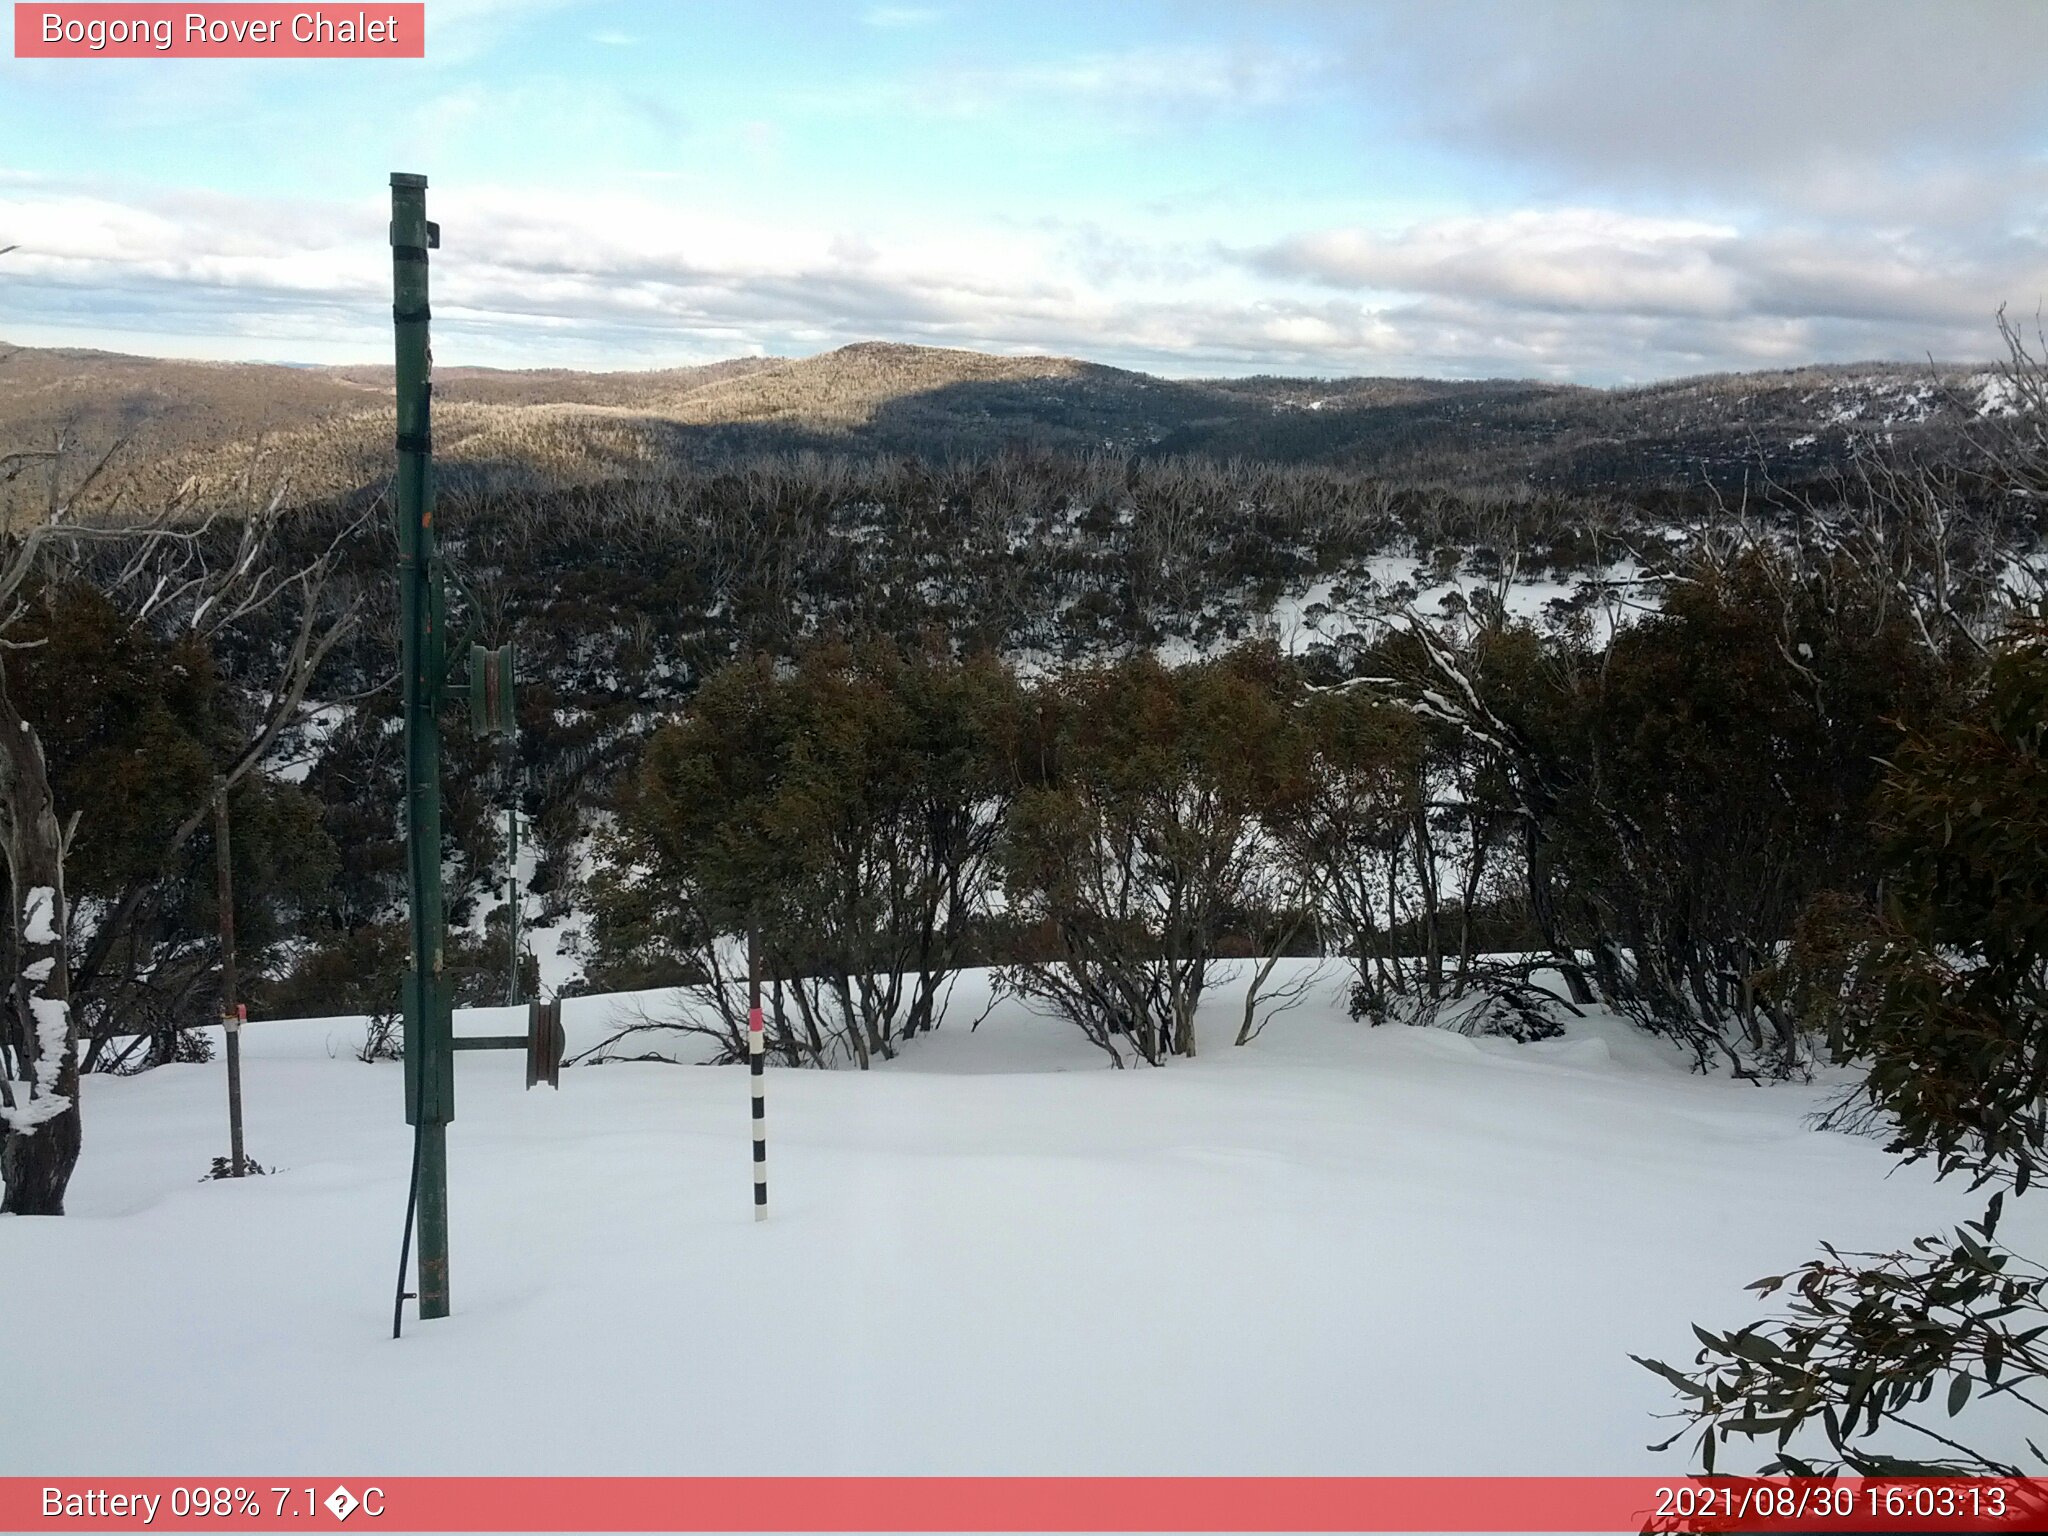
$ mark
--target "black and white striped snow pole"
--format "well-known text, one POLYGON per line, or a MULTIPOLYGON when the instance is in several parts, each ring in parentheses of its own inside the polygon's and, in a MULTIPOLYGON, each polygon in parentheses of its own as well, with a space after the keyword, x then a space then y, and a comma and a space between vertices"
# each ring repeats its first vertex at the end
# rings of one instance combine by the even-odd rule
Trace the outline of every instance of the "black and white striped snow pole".
POLYGON ((754 1218, 758 1221, 766 1220, 768 1194, 766 1160, 765 1113, 765 1035, 762 1002, 758 937, 750 932, 748 941, 750 986, 748 1028, 751 1097, 754 1218))

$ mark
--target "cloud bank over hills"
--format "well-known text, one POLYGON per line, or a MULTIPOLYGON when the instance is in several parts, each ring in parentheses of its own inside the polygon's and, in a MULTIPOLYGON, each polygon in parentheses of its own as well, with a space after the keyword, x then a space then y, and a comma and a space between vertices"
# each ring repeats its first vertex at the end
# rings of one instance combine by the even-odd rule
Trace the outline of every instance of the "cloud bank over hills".
POLYGON ((119 65, 0 60, 0 245, 0 331, 22 340, 207 357, 341 363, 382 357, 388 278, 381 185, 386 165, 428 169, 447 242, 435 268, 437 337, 444 359, 498 366, 647 367, 820 351, 870 337, 1008 353, 1074 353, 1174 377, 1293 373, 1545 378, 1600 384, 1813 362, 1985 356, 2000 305, 2029 315, 2048 293, 2046 10, 2007 3, 1654 6, 1600 3, 1355 6, 1303 2, 1276 6, 881 7, 817 21, 800 49, 767 18, 704 8, 550 5, 439 7, 430 60, 412 73, 224 67, 214 85, 119 65))

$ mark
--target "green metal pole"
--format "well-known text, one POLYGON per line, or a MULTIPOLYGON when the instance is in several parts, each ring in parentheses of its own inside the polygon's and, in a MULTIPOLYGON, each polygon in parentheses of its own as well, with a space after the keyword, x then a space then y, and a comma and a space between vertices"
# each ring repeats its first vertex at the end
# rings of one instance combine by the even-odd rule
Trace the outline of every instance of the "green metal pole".
POLYGON ((425 176, 391 174, 398 471, 396 485, 400 579, 401 657, 407 781, 407 832, 412 962, 405 999, 407 1118, 416 1128, 419 1316, 425 1320, 449 1314, 449 1257, 445 1126, 452 1117, 452 1022, 445 976, 444 913, 442 905, 438 714, 447 673, 440 572, 436 548, 431 457, 428 250, 438 235, 425 219, 425 176))

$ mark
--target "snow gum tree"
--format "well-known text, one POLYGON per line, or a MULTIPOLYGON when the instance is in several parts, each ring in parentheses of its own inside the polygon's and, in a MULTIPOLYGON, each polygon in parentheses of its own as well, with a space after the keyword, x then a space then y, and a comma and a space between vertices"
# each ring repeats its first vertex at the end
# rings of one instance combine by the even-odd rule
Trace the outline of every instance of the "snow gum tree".
POLYGON ((0 1210, 23 1215, 61 1215, 66 1188, 80 1151, 78 1034, 70 1005, 63 868, 65 836, 51 791, 41 743, 6 691, 4 668, 0 668, 0 841, 13 891, 14 951, 17 964, 0 1055, 0 1176, 5 1188, 0 1210))
POLYGON ((1291 671, 1272 650, 1248 647, 1219 660, 1169 670, 1149 654, 1070 673, 1042 687, 1033 777, 1011 810, 1002 850, 1004 890, 1033 957, 1007 972, 1007 985, 1070 1019, 1121 1066, 1123 1046, 1151 1065, 1196 1052, 1194 1020, 1223 936, 1253 902, 1275 853, 1263 817, 1296 794, 1306 767, 1306 741, 1291 712, 1291 671))
POLYGON ((995 661, 954 662, 876 641, 857 646, 820 645, 784 670, 765 660, 731 666, 705 682, 682 720, 654 734, 621 800, 617 832, 604 846, 597 901, 600 941, 611 966, 667 960, 690 980, 723 1048, 743 1052, 744 1007, 737 1002, 734 941, 753 931, 793 1010, 778 1046, 791 1061, 849 1057, 863 1067, 936 1024, 945 994, 987 911, 995 842, 1015 776, 1021 695, 1008 671, 995 661))
MULTIPOLYGON (((154 519, 74 514, 74 505, 112 455, 112 450, 66 494, 60 455, 0 454, 0 479, 49 458, 50 494, 44 515, 0 531, 0 840, 11 897, 3 938, 14 969, 0 1040, 1 1209, 20 1214, 60 1214, 82 1142, 79 1100, 81 989, 118 968, 119 944, 138 912, 160 905, 182 852, 210 819, 210 799, 256 774, 269 748, 296 713, 323 658, 353 626, 360 604, 330 601, 335 547, 303 566, 274 564, 272 539, 281 498, 234 513, 198 516, 177 505, 154 519), (38 653, 62 651, 48 625, 52 603, 77 598, 77 612, 119 611, 113 631, 136 630, 138 653, 185 645, 208 649, 241 620, 288 605, 297 606, 268 688, 251 689, 236 732, 217 742, 203 731, 187 738, 213 751, 197 798, 154 844, 149 877, 134 879, 110 911, 96 912, 82 959, 72 953, 78 914, 68 900, 67 863, 80 822, 95 809, 89 783, 68 809, 58 799, 45 732, 91 712, 82 698, 123 665, 118 655, 101 655, 69 686, 49 687, 49 668, 36 675, 38 653)), ((153 824, 159 791, 180 782, 176 751, 154 763, 146 753, 137 764, 145 793, 126 795, 100 784, 98 810, 111 820, 153 824)), ((94 839, 107 857, 120 838, 94 839)), ((156 957, 131 944, 145 966, 156 957)))
POLYGON ((1867 892, 1878 876, 1869 802, 1903 725, 1928 719, 1953 686, 1952 657, 1927 644, 1912 611, 1850 551, 1798 547, 1700 551, 1671 574, 1661 609, 1619 629, 1604 645, 1496 619, 1459 634, 1414 617, 1372 660, 1381 673, 1363 686, 1464 741, 1465 808, 1477 851, 1492 826, 1518 821, 1528 919, 1580 1003, 1599 1000, 1688 1047, 1703 1067, 1719 1060, 1741 1073, 1794 1071, 1805 1058, 1800 1024, 1768 977, 1800 911, 1822 892, 1867 892))
MULTIPOLYGON (((58 817, 41 740, 9 692, 5 652, 0 652, 0 852, 4 852, 12 895, 5 931, 17 970, 8 982, 9 1001, 0 1024, 0 1211, 26 1215, 58 1215, 82 1143, 77 1025, 70 1005, 68 923, 63 872, 67 834, 58 817)), ((64 495, 62 439, 50 450, 0 451, 0 487, 37 468, 48 473, 48 510, 43 518, 0 530, 0 633, 21 615, 21 590, 39 576, 50 549, 86 535, 65 525, 69 504, 64 495)), ((77 484, 74 494, 86 490, 108 461, 106 456, 77 484)))
POLYGON ((1284 813, 1273 818, 1277 841, 1287 859, 1302 872, 1328 930, 1340 936, 1356 967, 1359 1013, 1383 1018, 1393 993, 1402 990, 1401 961, 1393 932, 1403 869, 1417 823, 1415 812, 1423 792, 1426 730, 1414 715, 1364 690, 1315 693, 1302 706, 1300 720, 1314 748, 1284 813))
POLYGON ((1546 745, 1567 765, 1548 835, 1566 881, 1567 913, 1591 939, 1597 973, 1613 1000, 1647 1024, 1707 1054, 1725 1049, 1783 1071, 1799 1060, 1798 1020, 1761 981, 1802 907, 1821 891, 1865 891, 1877 875, 1869 803, 1902 720, 1925 719, 1943 691, 1938 670, 1897 614, 1822 608, 1809 586, 1775 582, 1770 556, 1760 553, 1726 573, 1708 572, 1675 588, 1661 613, 1616 635, 1599 663, 1567 679, 1546 745))
MULTIPOLYGON (((136 1031, 111 1041, 98 1066, 116 1068, 161 1040, 163 1060, 194 1048, 178 1031, 212 1021, 219 931, 211 829, 203 830, 167 859, 166 847, 195 807, 209 803, 219 762, 238 743, 238 689, 223 675, 207 642, 179 626, 167 634, 136 620, 113 597, 81 579, 38 583, 8 635, 7 683, 14 706, 36 726, 55 803, 83 810, 65 848, 67 915, 73 940, 92 934, 133 885, 156 888, 160 897, 126 926, 123 941, 82 988, 74 971, 71 999, 85 1037, 82 1070, 93 1072, 95 1026, 136 1031)), ((320 826, 318 803, 298 786, 252 772, 230 794, 235 828, 232 851, 241 961, 252 982, 324 898, 336 867, 335 849, 320 826)))
POLYGON ((1940 1174, 2000 1187, 1980 1220, 1893 1253, 1843 1253, 1831 1247, 1795 1272, 1758 1281, 1753 1290, 1786 1299, 1781 1313, 1723 1335, 1696 1328, 1702 1347, 1689 1370, 1644 1360, 1681 1392, 1685 1425, 1666 1445, 1698 1429, 1697 1456, 1712 1471, 1717 1446, 1736 1436, 1776 1442, 1772 1469, 1803 1472, 1846 1467, 1863 1475, 2042 1475, 2043 1458, 2023 1469, 2012 1453, 1971 1446, 1956 1418, 1976 1395, 2005 1398, 2026 1414, 2048 1416, 2048 1267, 2000 1242, 1998 1228, 2006 1195, 2023 1195, 2038 1178, 2048 1141, 2042 1105, 2048 1090, 2048 624, 2025 624, 1995 653, 1982 694, 1944 724, 1913 734, 1899 750, 1880 798, 1888 877, 1882 901, 1831 901, 1808 916, 1795 965, 1799 990, 1845 1056, 1868 1065, 1862 1095, 1892 1129, 1892 1149, 1907 1160, 1929 1159, 1940 1174))

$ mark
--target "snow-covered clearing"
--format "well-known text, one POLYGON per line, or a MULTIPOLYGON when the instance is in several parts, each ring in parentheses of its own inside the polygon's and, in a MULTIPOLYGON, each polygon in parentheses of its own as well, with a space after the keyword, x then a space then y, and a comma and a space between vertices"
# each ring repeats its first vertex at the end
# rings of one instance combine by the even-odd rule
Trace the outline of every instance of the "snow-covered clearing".
MULTIPOLYGON (((1618 1020, 1575 1022, 1567 1039, 1528 1047, 1347 1020, 1334 965, 1311 1005, 1279 1016, 1252 1046, 1231 1049, 1238 988, 1211 997, 1200 1060, 1119 1072, 1072 1030, 1005 1004, 975 1033, 953 1024, 874 1073, 770 1071, 772 1219, 752 1221, 745 1069, 620 1063, 565 1071, 561 1091, 525 1093, 519 1053, 464 1053, 450 1147, 454 1316, 387 1336, 409 1148, 396 1066, 357 1063, 349 1021, 254 1025, 245 1036, 249 1150, 276 1173, 237 1182, 199 1179, 227 1143, 220 1063, 87 1081, 86 1144, 65 1218, 0 1220, 0 1266, 34 1332, 9 1349, 5 1474, 422 1473, 1608 1473, 1682 1471, 1680 1457, 1646 1452, 1669 1392, 1626 1352, 1690 1358, 1690 1321, 1732 1326, 1756 1314, 1741 1285, 1804 1260, 1822 1236, 1850 1246, 1890 1245, 1974 1211, 1965 1195, 1893 1167, 1876 1142, 1804 1128, 1825 1090, 1703 1079, 1618 1020)), ((572 1047, 598 1039, 616 1003, 572 1001, 572 1047)), ((968 977, 952 1007, 959 1022, 980 1012, 986 978, 968 977)), ((2021 1202, 2009 1234, 2038 1250, 2043 1224, 2021 1202)), ((510 1014, 465 1014, 463 1033, 503 1032, 510 1014)))

